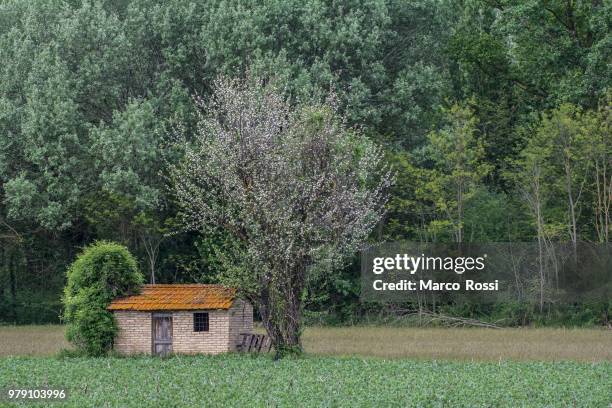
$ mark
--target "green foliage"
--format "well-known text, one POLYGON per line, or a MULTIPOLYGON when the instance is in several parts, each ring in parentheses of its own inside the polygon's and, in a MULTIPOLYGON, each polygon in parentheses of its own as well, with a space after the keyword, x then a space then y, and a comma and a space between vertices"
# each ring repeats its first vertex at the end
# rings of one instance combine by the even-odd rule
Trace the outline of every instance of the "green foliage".
POLYGON ((143 282, 143 276, 139 271, 136 261, 126 248, 118 244, 109 242, 99 241, 84 249, 67 271, 68 280, 64 293, 64 318, 67 325, 67 338, 81 350, 89 355, 102 355, 111 349, 116 331, 116 327, 112 313, 106 310, 112 299, 116 297, 138 292, 143 282))
MULTIPOLYGON (((363 124, 371 134, 384 133, 396 144, 409 146, 408 139, 421 140, 431 126, 436 109, 430 109, 446 95, 446 70, 442 55, 443 44, 434 40, 447 31, 438 3, 430 0, 409 4, 358 0, 340 3, 291 1, 253 2, 247 6, 215 0, 128 1, 38 2, 11 0, 0 4, 0 60, 8 62, 0 66, 0 239, 14 231, 28 238, 22 242, 22 264, 45 265, 39 268, 18 268, 17 292, 41 289, 30 283, 40 278, 54 284, 46 289, 59 296, 62 273, 77 248, 97 238, 125 243, 143 264, 152 265, 151 276, 161 281, 211 281, 207 267, 198 272, 197 234, 184 234, 159 243, 159 232, 178 213, 160 186, 159 167, 164 135, 176 123, 184 124, 188 134, 193 131, 196 118, 191 95, 207 97, 218 74, 241 75, 247 66, 260 75, 275 73, 295 100, 326 94, 331 85, 351 122, 363 124), (150 217, 159 228, 142 228, 137 219, 143 211, 150 217), (151 248, 158 244, 156 260, 151 263, 151 248)), ((9 276, 8 271, 0 273, 0 282, 9 276)))
POLYGON ((460 16, 446 48, 451 64, 453 86, 459 99, 474 97, 487 150, 487 159, 494 167, 495 182, 504 186, 501 177, 506 160, 516 158, 524 144, 520 130, 537 122, 538 113, 554 108, 566 102, 592 109, 604 98, 612 83, 611 64, 604 62, 610 59, 610 18, 612 11, 609 2, 573 1, 479 1, 464 1, 456 12, 460 16))
POLYGON ((417 189, 425 183, 426 170, 417 166, 413 157, 405 152, 388 153, 388 160, 396 176, 387 207, 387 215, 383 235, 385 239, 391 241, 409 238, 427 241, 425 225, 429 222, 430 212, 429 203, 421 201, 416 193, 417 189))
POLYGON ((512 166, 506 173, 506 177, 515 185, 519 197, 528 207, 536 230, 541 223, 541 234, 548 239, 577 241, 594 239, 605 240, 605 227, 601 228, 607 217, 602 212, 602 206, 608 205, 609 199, 602 195, 605 191, 602 186, 603 177, 609 181, 609 175, 603 176, 610 164, 612 159, 609 134, 604 136, 607 119, 601 112, 585 111, 572 104, 563 104, 557 108, 544 114, 517 160, 512 161, 512 166))
POLYGON ((287 91, 297 99, 325 94, 331 84, 351 122, 363 124, 373 131, 384 125, 384 132, 421 138, 431 125, 430 110, 444 94, 442 62, 431 54, 431 30, 445 24, 437 19, 433 25, 426 17, 435 14, 435 2, 424 1, 411 7, 386 4, 383 0, 369 1, 355 0, 341 4, 294 1, 232 5, 215 0, 193 3, 182 0, 158 2, 134 0, 120 6, 114 2, 34 3, 14 0, 2 4, 3 19, 0 34, 0 60, 11 62, 0 67, 0 160, 2 184, 6 184, 6 214, 14 221, 33 221, 51 230, 71 228, 81 214, 83 197, 92 191, 107 191, 128 196, 142 207, 157 207, 161 202, 158 174, 161 131, 175 122, 193 125, 195 117, 190 98, 191 94, 208 95, 213 81, 219 74, 240 75, 248 65, 261 76, 272 73, 285 80, 287 91), (427 43, 412 42, 409 48, 407 36, 427 43), (399 34, 407 24, 416 29, 399 34), (393 52, 389 62, 383 58, 393 52))
POLYGON ((156 185, 160 159, 157 146, 160 142, 160 137, 158 133, 159 120, 155 115, 152 104, 148 101, 130 101, 123 112, 114 111, 112 124, 108 127, 103 123, 98 127, 91 130, 90 136, 92 141, 91 149, 95 162, 95 169, 99 174, 102 190, 121 195, 133 201, 136 207, 142 209, 154 209, 158 207, 161 199, 159 189, 156 185))
MULTIPOLYGON (((177 208, 162 187, 160 156, 167 152, 165 138, 179 122, 191 136, 197 121, 191 95, 207 98, 217 75, 242 76, 248 66, 258 76, 276 75, 295 103, 335 91, 340 111, 376 141, 386 145, 389 161, 399 173, 389 201, 386 221, 375 232, 375 239, 529 241, 539 236, 532 206, 525 202, 525 189, 534 178, 527 165, 542 162, 541 232, 547 239, 609 242, 612 230, 607 201, 612 152, 610 133, 611 35, 612 4, 608 1, 435 1, 352 0, 341 2, 278 0, 231 4, 220 0, 39 1, 7 0, 0 3, 0 155, 0 246, 16 253, 0 262, 0 319, 20 322, 53 320, 63 283, 63 272, 76 249, 98 238, 124 243, 147 269, 152 282, 213 281, 217 278, 211 255, 232 247, 221 234, 181 234, 167 240, 162 237, 177 217, 177 208), (469 110, 470 153, 486 172, 469 165, 461 178, 446 136, 462 132, 449 115, 453 105, 469 110), (564 162, 574 166, 570 176, 575 205, 569 204, 564 162), (470 181, 461 205, 456 198, 458 179, 470 181)), ((351 302, 356 274, 348 268, 334 277, 344 298, 329 297, 328 310, 336 302, 351 302)))
MULTIPOLYGON (((399 168, 398 194, 390 201, 392 215, 402 208, 406 211, 420 212, 419 226, 422 231, 416 232, 422 240, 450 240, 461 243, 464 239, 465 212, 470 201, 482 185, 483 180, 491 170, 491 165, 485 161, 485 150, 481 139, 477 138, 477 119, 470 108, 455 104, 444 111, 446 124, 439 130, 430 132, 425 146, 411 158, 407 156, 396 155, 395 166, 399 168)), ((392 219, 388 224, 395 229, 400 220, 392 219)))
POLYGON ((481 186, 474 193, 465 211, 464 218, 465 238, 466 242, 522 242, 532 234, 532 224, 523 217, 524 209, 512 196, 502 191, 498 192, 488 190, 485 186, 481 186))
POLYGON ((537 304, 510 300, 506 300, 491 304, 474 304, 466 303, 450 305, 441 305, 439 309, 442 314, 453 316, 457 316, 491 322, 503 327, 583 327, 604 326, 609 324, 612 311, 612 303, 603 301, 597 302, 583 302, 577 303, 549 305, 541 312, 537 304))
POLYGON ((430 133, 428 137, 428 144, 425 148, 426 159, 433 163, 432 169, 427 172, 427 181, 417 189, 417 195, 424 200, 431 200, 438 218, 431 221, 429 227, 435 236, 444 233, 447 228, 451 230, 455 242, 462 242, 464 238, 464 213, 466 204, 473 196, 480 182, 490 172, 490 165, 484 161, 484 147, 481 140, 476 137, 477 121, 472 111, 468 108, 452 105, 447 114, 449 124, 439 131, 430 133))
POLYGON ((56 293, 40 289, 31 284, 29 289, 17 291, 14 299, 10 296, 6 296, 0 297, 0 315, 4 317, 3 321, 15 324, 43 324, 56 321, 62 312, 63 306, 56 293))
POLYGON ((506 361, 484 362, 461 362, 315 357, 276 361, 264 356, 225 355, 221 356, 199 356, 162 359, 149 357, 92 359, 82 358, 45 359, 12 357, 0 359, 0 383, 22 388, 34 383, 47 383, 51 386, 64 386, 68 391, 67 407, 89 407, 106 405, 127 407, 154 406, 168 406, 185 407, 201 405, 202 401, 212 406, 332 406, 343 407, 366 406, 446 406, 461 407, 492 406, 569 407, 577 402, 581 406, 608 406, 612 374, 612 362, 526 362, 506 361), (131 384, 125 392, 117 392, 117 384, 131 384))

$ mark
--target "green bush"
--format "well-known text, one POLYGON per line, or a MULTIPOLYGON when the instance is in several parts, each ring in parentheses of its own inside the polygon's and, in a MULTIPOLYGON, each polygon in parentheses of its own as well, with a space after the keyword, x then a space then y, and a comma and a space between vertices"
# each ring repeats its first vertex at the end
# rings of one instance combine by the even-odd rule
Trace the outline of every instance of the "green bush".
POLYGON ((80 351, 93 356, 106 354, 112 347, 117 328, 113 316, 106 308, 115 297, 122 296, 139 292, 144 280, 143 276, 139 270, 136 260, 124 246, 111 242, 99 241, 89 246, 80 254, 67 271, 67 284, 64 291, 64 319, 67 324, 67 339, 73 343, 80 351))

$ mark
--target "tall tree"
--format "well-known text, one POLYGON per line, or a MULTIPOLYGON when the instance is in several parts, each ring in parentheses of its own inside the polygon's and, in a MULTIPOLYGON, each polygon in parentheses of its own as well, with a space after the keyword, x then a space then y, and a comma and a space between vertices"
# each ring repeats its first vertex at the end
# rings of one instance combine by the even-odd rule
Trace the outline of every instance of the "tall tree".
POLYGON ((264 85, 261 80, 250 77, 245 80, 220 79, 216 82, 213 97, 207 105, 200 105, 204 109, 197 131, 192 142, 179 139, 178 146, 185 151, 184 159, 177 165, 169 164, 169 176, 175 195, 183 210, 185 225, 188 229, 224 231, 234 244, 226 246, 225 282, 239 287, 243 294, 257 305, 264 325, 274 344, 278 357, 301 349, 300 339, 302 302, 307 278, 318 268, 334 268, 355 252, 381 218, 391 177, 381 172, 381 151, 365 137, 356 131, 348 129, 330 102, 317 106, 292 107, 273 84, 264 85))
POLYGON ((552 173, 546 178, 557 181, 552 183, 565 199, 556 201, 560 203, 565 200, 567 233, 576 252, 577 243, 580 239, 579 220, 585 199, 587 186, 592 174, 593 164, 592 150, 591 145, 594 140, 594 134, 588 132, 585 122, 589 116, 582 113, 580 109, 573 105, 563 104, 548 115, 544 116, 535 136, 531 141, 532 145, 538 144, 543 147, 544 158, 549 163, 545 168, 552 173))
POLYGON ((530 146, 521 152, 520 159, 516 161, 516 168, 509 175, 517 185, 521 197, 529 209, 536 228, 536 234, 538 246, 538 283, 539 303, 540 311, 543 311, 545 296, 545 289, 547 282, 545 263, 545 256, 548 237, 546 233, 544 212, 547 198, 550 196, 550 191, 544 178, 544 172, 546 152, 539 146, 530 146))
POLYGON ((440 218, 432 222, 431 226, 436 228, 450 226, 455 242, 464 242, 464 216, 466 204, 475 193, 483 179, 490 172, 491 166, 484 161, 484 146, 477 136, 477 120, 470 108, 455 104, 447 110, 447 123, 442 129, 430 133, 428 137, 428 143, 425 147, 426 158, 431 161, 432 167, 427 173, 426 182, 416 191, 422 199, 432 201, 435 210, 440 218))
POLYGON ((612 136, 612 96, 610 92, 602 102, 598 111, 594 116, 586 130, 587 133, 593 136, 590 146, 594 163, 594 210, 593 215, 597 241, 602 242, 609 242, 612 235, 612 136))

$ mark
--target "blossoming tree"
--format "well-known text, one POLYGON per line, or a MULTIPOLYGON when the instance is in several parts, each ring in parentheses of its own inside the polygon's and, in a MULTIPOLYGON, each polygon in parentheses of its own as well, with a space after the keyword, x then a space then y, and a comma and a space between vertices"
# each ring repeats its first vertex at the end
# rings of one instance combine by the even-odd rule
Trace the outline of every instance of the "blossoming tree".
POLYGON ((196 132, 188 137, 183 134, 174 140, 174 148, 179 148, 184 155, 178 163, 168 164, 169 182, 182 210, 185 228, 225 237, 218 257, 223 265, 221 278, 226 284, 238 287, 242 294, 258 307, 263 323, 279 357, 287 353, 301 351, 300 336, 301 306, 309 273, 330 273, 356 252, 382 217, 392 176, 383 164, 381 150, 359 131, 348 127, 337 111, 332 97, 323 103, 308 106, 293 104, 275 85, 250 76, 244 80, 221 78, 215 82, 213 95, 208 102, 198 101, 200 119, 196 132))

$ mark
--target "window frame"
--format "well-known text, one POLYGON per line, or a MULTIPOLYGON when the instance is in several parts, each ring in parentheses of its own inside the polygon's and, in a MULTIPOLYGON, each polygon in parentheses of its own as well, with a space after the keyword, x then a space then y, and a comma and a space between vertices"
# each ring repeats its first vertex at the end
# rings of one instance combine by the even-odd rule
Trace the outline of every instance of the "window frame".
POLYGON ((210 319, 209 312, 193 312, 193 332, 199 333, 206 332, 210 332, 210 319), (198 316, 201 316, 199 320, 198 316))

